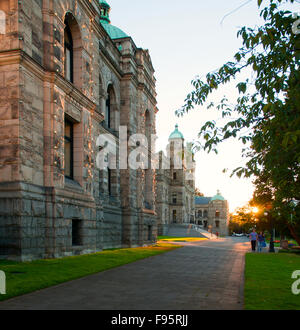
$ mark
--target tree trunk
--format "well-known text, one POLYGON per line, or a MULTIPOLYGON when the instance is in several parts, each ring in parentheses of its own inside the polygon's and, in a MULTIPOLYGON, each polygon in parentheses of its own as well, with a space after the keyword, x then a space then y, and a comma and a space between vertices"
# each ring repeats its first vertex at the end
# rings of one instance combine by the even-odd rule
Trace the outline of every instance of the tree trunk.
POLYGON ((296 229, 294 228, 296 227, 290 224, 288 224, 288 227, 293 238, 295 239, 299 246, 300 246, 300 237, 297 233, 296 229))

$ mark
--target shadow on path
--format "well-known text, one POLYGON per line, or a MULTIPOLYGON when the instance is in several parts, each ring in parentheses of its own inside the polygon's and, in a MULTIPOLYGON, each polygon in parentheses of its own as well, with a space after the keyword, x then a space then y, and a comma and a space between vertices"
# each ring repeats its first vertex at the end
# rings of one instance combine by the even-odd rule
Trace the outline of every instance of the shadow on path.
POLYGON ((72 309, 79 310, 83 309, 92 310, 174 310, 243 309, 244 261, 244 254, 249 251, 249 244, 247 240, 238 238, 227 238, 225 239, 186 243, 177 243, 185 247, 167 253, 146 259, 127 265, 83 278, 19 297, 0 303, 0 310, 14 309, 45 310, 59 309, 66 310, 72 309))

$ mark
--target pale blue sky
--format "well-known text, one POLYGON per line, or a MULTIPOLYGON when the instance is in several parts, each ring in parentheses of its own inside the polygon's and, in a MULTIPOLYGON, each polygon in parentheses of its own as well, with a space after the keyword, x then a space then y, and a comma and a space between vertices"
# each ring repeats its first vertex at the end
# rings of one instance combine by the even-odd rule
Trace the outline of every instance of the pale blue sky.
MULTIPOLYGON (((257 6, 257 0, 251 2, 226 18, 221 26, 222 18, 245 2, 244 0, 216 0, 212 1, 202 0, 125 0, 106 0, 112 6, 111 15, 112 24, 117 26, 133 38, 137 46, 149 49, 156 72, 159 113, 157 117, 157 134, 159 138, 157 148, 162 149, 166 146, 169 134, 173 131, 176 122, 187 140, 195 140, 202 124, 209 119, 218 120, 219 115, 204 109, 196 110, 182 118, 177 118, 174 111, 182 105, 187 94, 191 89, 190 81, 197 75, 202 76, 231 59, 241 45, 241 40, 237 40, 237 30, 243 26, 253 26, 261 23, 257 6)), ((233 169, 242 164, 241 153, 242 146, 238 142, 230 141, 220 147, 220 155, 208 154, 201 152, 196 155, 197 166, 196 177, 196 185, 206 196, 213 196, 219 188, 225 198, 229 200, 231 211, 247 202, 252 196, 253 188, 250 180, 232 178, 221 172, 225 168, 233 169)), ((233 100, 236 95, 233 84, 214 95, 213 100, 219 100, 224 94, 233 100)))

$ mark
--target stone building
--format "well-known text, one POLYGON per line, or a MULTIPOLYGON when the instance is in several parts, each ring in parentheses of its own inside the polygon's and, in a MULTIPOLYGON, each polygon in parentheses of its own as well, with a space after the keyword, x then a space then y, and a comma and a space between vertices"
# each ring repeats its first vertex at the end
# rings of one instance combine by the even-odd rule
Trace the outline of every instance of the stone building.
MULTIPOLYGON (((155 241, 157 232, 154 186, 155 172, 150 170, 121 169, 118 159, 114 169, 97 169, 96 158, 101 146, 97 146, 97 137, 101 134, 108 134, 118 147, 120 142, 128 139, 118 134, 119 126, 127 126, 127 136, 137 133, 155 134, 156 98, 154 71, 148 51, 137 47, 132 38, 110 23, 109 15, 110 7, 105 0, 0 0, 1 19, 5 21, 5 28, 0 31, 0 251, 0 257, 18 260, 59 257, 93 252, 108 248, 141 246, 155 241)), ((128 145, 126 152, 130 152, 133 147, 128 145)), ((108 153, 110 161, 114 157, 108 153)))
POLYGON ((204 229, 212 231, 214 233, 218 232, 219 234, 224 236, 228 235, 229 215, 229 208, 228 203, 218 190, 218 193, 213 197, 205 197, 195 196, 195 223, 203 227, 204 229))
POLYGON ((184 143, 184 136, 178 129, 178 125, 176 125, 175 130, 169 137, 169 143, 167 147, 167 154, 166 156, 162 150, 159 154, 159 168, 156 173, 156 207, 158 222, 158 234, 167 234, 170 224, 185 224, 194 223, 195 205, 195 165, 194 156, 189 145, 184 143))

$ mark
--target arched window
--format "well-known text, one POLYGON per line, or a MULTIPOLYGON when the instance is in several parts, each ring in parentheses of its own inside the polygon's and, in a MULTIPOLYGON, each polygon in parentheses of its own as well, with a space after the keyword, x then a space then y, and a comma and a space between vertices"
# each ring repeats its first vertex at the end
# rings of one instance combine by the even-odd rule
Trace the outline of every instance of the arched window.
POLYGON ((208 211, 206 209, 203 214, 204 218, 207 218, 208 216, 208 211))
POLYGON ((83 82, 82 71, 83 65, 82 48, 82 43, 81 32, 78 24, 75 18, 70 11, 65 15, 64 25, 65 23, 64 36, 64 73, 65 79, 74 84, 77 88, 81 89, 83 82))
POLYGON ((64 43, 65 49, 65 78, 69 81, 73 83, 74 83, 74 59, 73 40, 70 26, 69 23, 70 17, 67 13, 65 20, 65 28, 64 35, 65 45, 64 43))
POLYGON ((201 218, 202 218, 203 215, 202 210, 199 210, 198 213, 198 217, 201 218))
POLYGON ((215 216, 216 218, 220 218, 220 211, 218 210, 216 210, 215 216))
POLYGON ((105 123, 107 128, 117 131, 119 128, 119 113, 117 105, 116 96, 114 88, 112 84, 108 85, 106 101, 105 110, 105 123))
POLYGON ((154 206, 153 193, 153 172, 151 168, 151 121, 150 112, 147 110, 145 114, 145 135, 147 139, 148 145, 148 159, 147 168, 145 171, 145 176, 144 195, 144 199, 145 207, 150 209, 152 210, 154 206))

